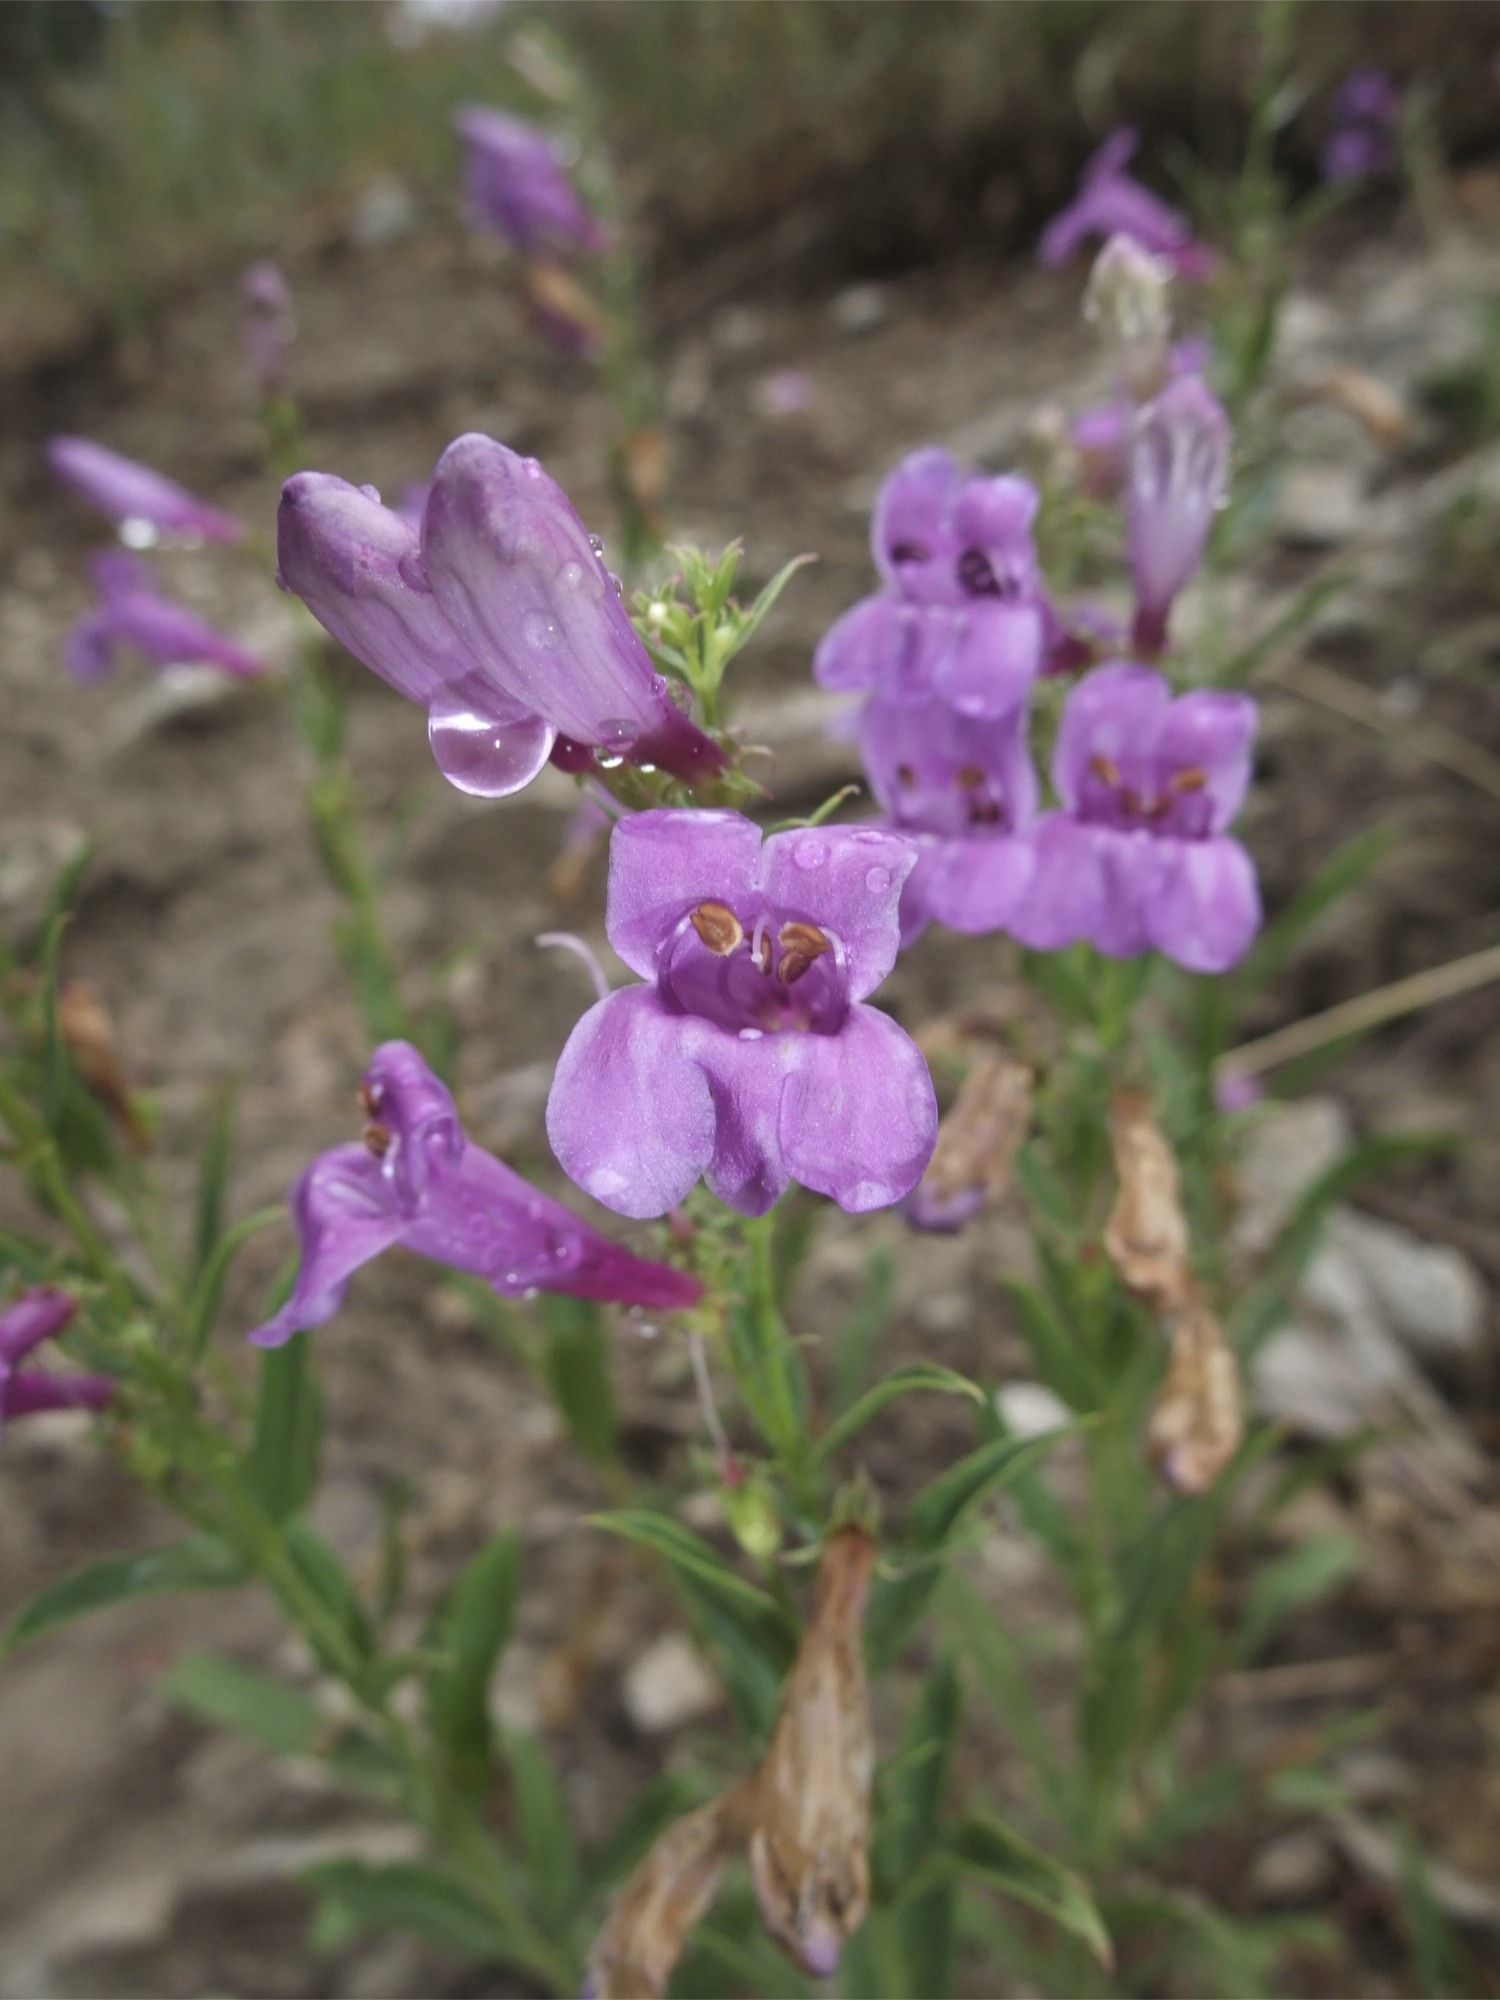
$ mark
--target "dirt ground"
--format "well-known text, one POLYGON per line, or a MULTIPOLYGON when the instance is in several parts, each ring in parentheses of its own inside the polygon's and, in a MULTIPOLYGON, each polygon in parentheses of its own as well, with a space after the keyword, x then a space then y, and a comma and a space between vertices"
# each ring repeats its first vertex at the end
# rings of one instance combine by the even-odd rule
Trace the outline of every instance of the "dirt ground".
MULTIPOLYGON (((65 358, 21 388, 0 454, 0 636, 9 726, 0 740, 0 915, 19 926, 85 832, 100 839, 65 955, 109 997, 132 1065, 159 1105, 167 1159, 180 1161, 224 1072, 245 1078, 236 1209, 279 1201, 308 1152, 347 1134, 363 1042, 326 935, 332 908, 300 813, 301 756, 268 690, 164 691, 134 669, 97 691, 68 685, 57 661, 94 525, 42 476, 37 447, 54 428, 101 436, 271 532, 275 488, 259 472, 228 283, 184 299, 128 351, 65 358)), ((296 1868, 329 1852, 391 1853, 391 1831, 302 1771, 280 1771, 166 1708, 152 1680, 187 1645, 276 1657, 273 1620, 254 1594, 115 1613, 20 1655, 0 1675, 0 1995, 465 1992, 464 1968, 400 1939, 312 1958, 296 1868)), ((1354 561, 1358 574, 1304 652, 1363 691, 1371 725, 1339 718, 1298 692, 1295 662, 1268 699, 1261 772, 1245 825, 1273 911, 1348 832, 1393 820, 1401 834, 1389 861, 1286 975, 1259 1030, 1500 937, 1500 804, 1413 744, 1415 723, 1500 748, 1500 596, 1455 561, 1446 510, 1471 491, 1500 507, 1500 450, 1420 416, 1408 444, 1381 451, 1344 414, 1308 407, 1289 427, 1294 464, 1273 533, 1231 606, 1252 631, 1325 563, 1354 561)), ((664 299, 677 537, 710 543, 742 535, 755 581, 801 550, 816 551, 742 670, 742 710, 777 753, 789 811, 853 773, 807 681, 810 648, 831 618, 870 585, 864 519, 876 478, 902 450, 934 438, 996 467, 1012 460, 1030 423, 1096 366, 1076 309, 1077 279, 963 260, 829 295, 749 281, 664 299), (812 378, 807 412, 771 414, 765 379, 790 367, 812 378)), ((367 1276, 320 1342, 333 1429, 321 1524, 357 1565, 378 1547, 383 1494, 418 1480, 416 1582, 430 1588, 494 1526, 523 1522, 529 1586, 501 1688, 507 1714, 541 1716, 564 1751, 578 1824, 592 1838, 713 1713, 647 1728, 623 1690, 672 1601, 578 1525, 599 1494, 565 1450, 549 1405, 418 1266, 393 1261, 367 1276), (607 1604, 588 1701, 562 1704, 546 1666, 593 1600, 607 1604)), ((1488 1754, 1500 1729, 1495 1376, 1490 1306, 1481 1347, 1435 1378, 1444 1418, 1470 1439, 1473 1460, 1434 1497, 1371 1472, 1325 1500, 1370 1543, 1368 1571, 1331 1606, 1293 1624, 1265 1680, 1229 1690, 1213 1727, 1251 1751, 1287 1728, 1379 1702, 1383 1720, 1362 1749, 1374 1802, 1397 1807, 1456 1876, 1449 1902, 1474 1964, 1500 1983, 1500 1779, 1488 1754)), ((317 464, 394 494, 459 430, 480 427, 542 457, 593 523, 608 521, 596 448, 604 413, 588 379, 526 337, 499 267, 443 218, 415 213, 381 243, 339 239, 292 271, 302 329, 294 360, 317 464)), ((414 711, 352 672, 352 750, 370 820, 393 857, 390 918, 404 957, 461 1023, 460 1092, 477 1134, 546 1172, 540 1118, 550 1063, 585 995, 575 965, 532 944, 559 916, 544 886, 573 798, 557 778, 498 808, 464 800, 437 779, 414 711)), ((1449 1126, 1466 1140, 1456 1157, 1380 1189, 1385 1213, 1469 1258, 1488 1289, 1500 1280, 1500 988, 1489 988, 1385 1032, 1340 1065, 1323 1086, 1362 1128, 1449 1126)), ((1288 384, 1353 365, 1404 393, 1472 343, 1466 277, 1378 207, 1331 245, 1291 307, 1279 373, 1288 384)), ((0 1456, 0 1617, 76 1560, 167 1534, 69 1420, 15 1429, 0 1456)), ((890 1345, 995 1375, 1019 1369, 993 1272, 1022 1251, 1013 1217, 911 1250, 890 1345)), ((1346 1956, 1297 1966, 1297 1991, 1397 1992, 1394 1893, 1368 1843, 1317 1838, 1282 1901, 1335 1919, 1346 1956)), ((171 559, 182 592, 253 646, 284 653, 292 612, 269 586, 269 559, 201 554, 171 559)), ((630 1445, 649 1464, 695 1434, 679 1355, 622 1334, 630 1445)), ((910 1026, 973 991, 1004 954, 933 937, 898 970, 891 1005, 910 1026)), ((833 1226, 803 1296, 806 1324, 850 1291, 866 1248, 899 1225, 833 1226)), ((1207 1845, 1198 1885, 1245 1907, 1280 1827, 1207 1845)), ((918 1404, 887 1470, 913 1481, 954 1445, 946 1419, 918 1404)), ((1001 1524, 977 1566, 996 1598, 1041 1587, 1027 1545, 1001 1524)), ((245 1252, 225 1317, 226 1340, 287 1254, 274 1231, 245 1252)), ((598 868, 568 922, 600 939, 598 868)))

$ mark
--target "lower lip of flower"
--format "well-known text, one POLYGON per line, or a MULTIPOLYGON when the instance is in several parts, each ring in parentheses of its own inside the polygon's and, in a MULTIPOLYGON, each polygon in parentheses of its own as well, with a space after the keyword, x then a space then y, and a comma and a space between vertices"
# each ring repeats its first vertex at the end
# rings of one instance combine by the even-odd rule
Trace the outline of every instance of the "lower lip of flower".
POLYGON ((802 919, 784 917, 773 911, 740 912, 720 900, 707 899, 685 915, 665 943, 659 959, 658 989, 672 1011, 693 1015, 748 1040, 783 1032, 837 1034, 847 1016, 850 1004, 845 950, 837 935, 802 919))

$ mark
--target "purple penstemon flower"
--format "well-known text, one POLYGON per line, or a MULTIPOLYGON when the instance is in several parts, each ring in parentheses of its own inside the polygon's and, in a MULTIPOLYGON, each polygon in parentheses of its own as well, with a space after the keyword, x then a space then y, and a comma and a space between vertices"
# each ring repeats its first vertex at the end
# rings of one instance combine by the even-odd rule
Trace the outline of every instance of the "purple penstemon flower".
POLYGON ((1388 73, 1376 67, 1361 67, 1348 74, 1335 94, 1330 113, 1331 130, 1321 150, 1320 165, 1324 179, 1331 183, 1354 182, 1389 169, 1397 159, 1395 135, 1401 112, 1401 90, 1388 73))
POLYGON ((242 523, 201 500, 153 470, 85 438, 65 435, 52 438, 46 448, 47 462, 52 473, 86 501, 116 521, 124 534, 142 539, 158 534, 189 542, 235 543, 246 533, 242 523))
POLYGON ((908 456, 883 483, 872 518, 872 549, 886 588, 852 607, 826 634, 815 653, 814 676, 829 691, 867 694, 894 701, 943 700, 964 715, 995 719, 1020 705, 1043 662, 1046 618, 1032 530, 1039 501, 1035 488, 1022 478, 965 475, 946 451, 928 448, 908 456))
POLYGON ((917 853, 904 838, 873 828, 806 828, 763 837, 751 821, 732 811, 649 811, 624 818, 612 836, 606 922, 613 949, 644 982, 607 995, 579 1021, 559 1059, 546 1114, 553 1151, 576 1184, 620 1214, 658 1216, 679 1204, 701 1177, 719 1199, 746 1216, 765 1213, 794 1179, 854 1213, 894 1204, 920 1179, 934 1144, 937 1108, 926 1062, 903 1029, 864 1002, 890 971, 899 950, 899 900, 917 853))
POLYGON ((73 625, 65 641, 64 663, 74 678, 87 683, 98 682, 113 673, 121 650, 136 652, 160 668, 189 665, 212 666, 237 679, 255 679, 267 671, 264 662, 158 590, 145 563, 122 550, 108 550, 91 557, 89 567, 98 600, 94 608, 73 625))
POLYGON ((276 1347, 300 1331, 322 1325, 340 1309, 351 1275, 385 1250, 396 1246, 482 1278, 505 1298, 540 1290, 664 1310, 691 1308, 702 1294, 697 1280, 668 1266, 638 1258, 599 1234, 466 1137, 449 1093, 411 1044, 391 1041, 377 1049, 364 1076, 362 1100, 369 1119, 362 1142, 336 1147, 314 1158, 297 1183, 290 1200, 303 1254, 293 1292, 281 1310, 248 1336, 257 1346, 276 1347))
MULTIPOLYGON (((1108 402, 1081 410, 1070 426, 1069 437, 1081 460, 1085 486, 1092 496, 1102 500, 1113 499, 1125 485, 1129 462, 1129 449, 1137 411, 1142 401, 1121 382, 1108 402)), ((1210 357, 1209 343, 1195 336, 1173 343, 1167 352, 1165 384, 1191 377, 1206 378, 1210 357)))
POLYGON ((1086 241, 1122 235, 1170 262, 1181 277, 1204 278, 1215 268, 1215 253, 1194 239, 1187 219, 1125 171, 1139 144, 1134 128, 1119 127, 1110 134, 1082 170, 1078 194, 1048 225, 1040 241, 1039 260, 1053 268, 1067 262, 1086 241))
POLYGON ((543 130, 522 120, 484 107, 468 106, 458 112, 454 121, 465 148, 465 185, 471 211, 481 225, 501 233, 522 252, 542 249, 599 252, 608 246, 609 236, 575 190, 557 142, 543 130))
POLYGON ((904 886, 900 909, 903 946, 912 942, 931 921, 971 935, 1002 929, 1024 893, 1033 867, 1027 832, 1035 812, 1038 786, 1026 745, 1026 714, 1024 706, 997 720, 969 720, 940 703, 902 704, 872 699, 860 719, 860 745, 871 788, 893 830, 914 841, 919 859, 904 886))
POLYGON ((426 495, 419 531, 405 514, 384 508, 375 493, 324 473, 300 472, 284 486, 278 521, 279 576, 339 643, 403 695, 427 708, 433 754, 450 783, 481 796, 506 796, 533 780, 550 755, 570 769, 587 769, 594 754, 659 766, 688 783, 718 773, 726 762, 720 749, 679 711, 630 622, 616 582, 567 497, 537 463, 480 434, 468 434, 445 450, 426 495))
POLYGON ((29 1290, 0 1313, 0 1429, 9 1421, 45 1411, 82 1408, 100 1409, 112 1400, 117 1386, 112 1378, 98 1374, 46 1372, 18 1367, 38 1346, 62 1332, 76 1312, 76 1301, 67 1294, 47 1286, 29 1290))
POLYGON ((242 336, 247 366, 258 395, 264 400, 278 395, 283 387, 287 351, 297 331, 292 292, 283 270, 268 257, 251 264, 241 278, 242 336))
POLYGON ((1242 845, 1226 834, 1248 790, 1258 707, 1248 696, 1200 689, 1173 698, 1167 680, 1147 667, 1117 662, 1091 672, 1074 688, 1063 711, 1051 772, 1062 809, 1042 815, 1031 832, 1034 869, 1028 891, 1008 926, 1024 944, 1047 951, 1087 940, 1108 957, 1132 957, 1154 948, 1193 972, 1224 973, 1241 959, 1260 924, 1261 907, 1254 865, 1242 845))
POLYGON ((1136 601, 1133 634, 1135 648, 1153 657, 1164 648, 1171 605, 1201 565, 1214 519, 1227 494, 1231 427, 1224 409, 1199 377, 1189 374, 1173 381, 1135 416, 1128 447, 1125 492, 1128 551, 1136 601))

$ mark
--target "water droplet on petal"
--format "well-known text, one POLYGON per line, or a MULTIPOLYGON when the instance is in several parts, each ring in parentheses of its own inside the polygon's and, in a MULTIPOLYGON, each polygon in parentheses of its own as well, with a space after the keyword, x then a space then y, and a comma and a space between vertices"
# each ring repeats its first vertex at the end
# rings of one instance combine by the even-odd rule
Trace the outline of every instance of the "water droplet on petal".
POLYGON ((560 632, 556 621, 542 612, 530 612, 522 619, 521 630, 524 642, 536 650, 552 650, 559 644, 560 632))
POLYGON ((606 718, 598 724, 597 736, 600 747, 607 750, 623 753, 629 750, 639 736, 639 728, 634 722, 623 718, 606 718))
POLYGON ((156 546, 161 538, 159 530, 153 522, 139 517, 127 517, 119 523, 118 531, 120 539, 128 549, 143 550, 156 546))
POLYGON ((889 888, 891 879, 890 873, 886 868, 874 867, 867 871, 865 878, 865 886, 872 894, 880 894, 889 888))
POLYGON ((751 1042, 763 1039, 763 1030, 751 1027, 746 1027, 738 1031, 738 1039, 751 1042))
POLYGON ((595 554, 602 557, 605 546, 604 539, 596 534, 590 533, 588 537, 589 545, 595 554))
POLYGON ((562 588, 569 590, 577 590, 585 582, 585 572, 582 565, 574 560, 564 565, 559 574, 559 583, 562 588))
POLYGON ((795 848, 793 857, 796 865, 807 871, 815 871, 822 867, 826 859, 826 851, 824 845, 817 841, 804 841, 795 848))

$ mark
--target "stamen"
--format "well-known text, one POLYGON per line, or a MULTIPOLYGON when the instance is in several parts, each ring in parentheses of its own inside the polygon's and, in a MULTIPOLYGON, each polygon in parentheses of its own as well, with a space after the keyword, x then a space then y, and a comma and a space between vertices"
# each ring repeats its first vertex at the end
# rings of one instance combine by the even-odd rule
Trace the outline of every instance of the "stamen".
POLYGON ((924 546, 914 542, 905 541, 893 545, 889 552, 891 561, 897 564, 924 562, 930 560, 930 551, 924 546))
POLYGON ((996 826, 1004 821, 1004 807, 998 802, 991 799, 980 799, 971 803, 968 814, 969 824, 974 825, 996 826))
POLYGON ((389 1151, 393 1138, 391 1130, 375 1121, 366 1124, 362 1134, 362 1142, 376 1159, 383 1159, 389 1151))
POLYGON ((1119 785, 1121 776, 1118 765, 1111 759, 1105 756, 1097 754, 1089 758, 1088 771, 1111 789, 1119 785))
POLYGON ((778 935, 782 955, 777 966, 777 979, 789 987, 802 977, 818 959, 832 948, 830 939, 818 926, 795 919, 783 925, 778 935))
POLYGON ((962 790, 971 791, 978 789, 984 782, 984 774, 980 766, 970 763, 960 768, 956 775, 956 783, 962 790))
POLYGON ((357 1092, 357 1100, 367 1116, 372 1118, 378 1115, 384 1095, 379 1088, 366 1081, 362 1081, 357 1092))
POLYGON ((902 763, 897 766, 896 775, 898 783, 905 789, 912 789, 916 783, 916 773, 913 767, 907 763, 902 763))
POLYGON ((1207 773, 1200 767, 1188 767, 1176 773, 1169 779, 1167 789, 1170 794, 1185 795, 1198 793, 1206 789, 1208 781, 1207 773))
POLYGON ((699 938, 709 951, 720 957, 728 957, 744 943, 745 937, 743 926, 733 910, 721 902, 706 899, 690 913, 690 921, 699 938))

